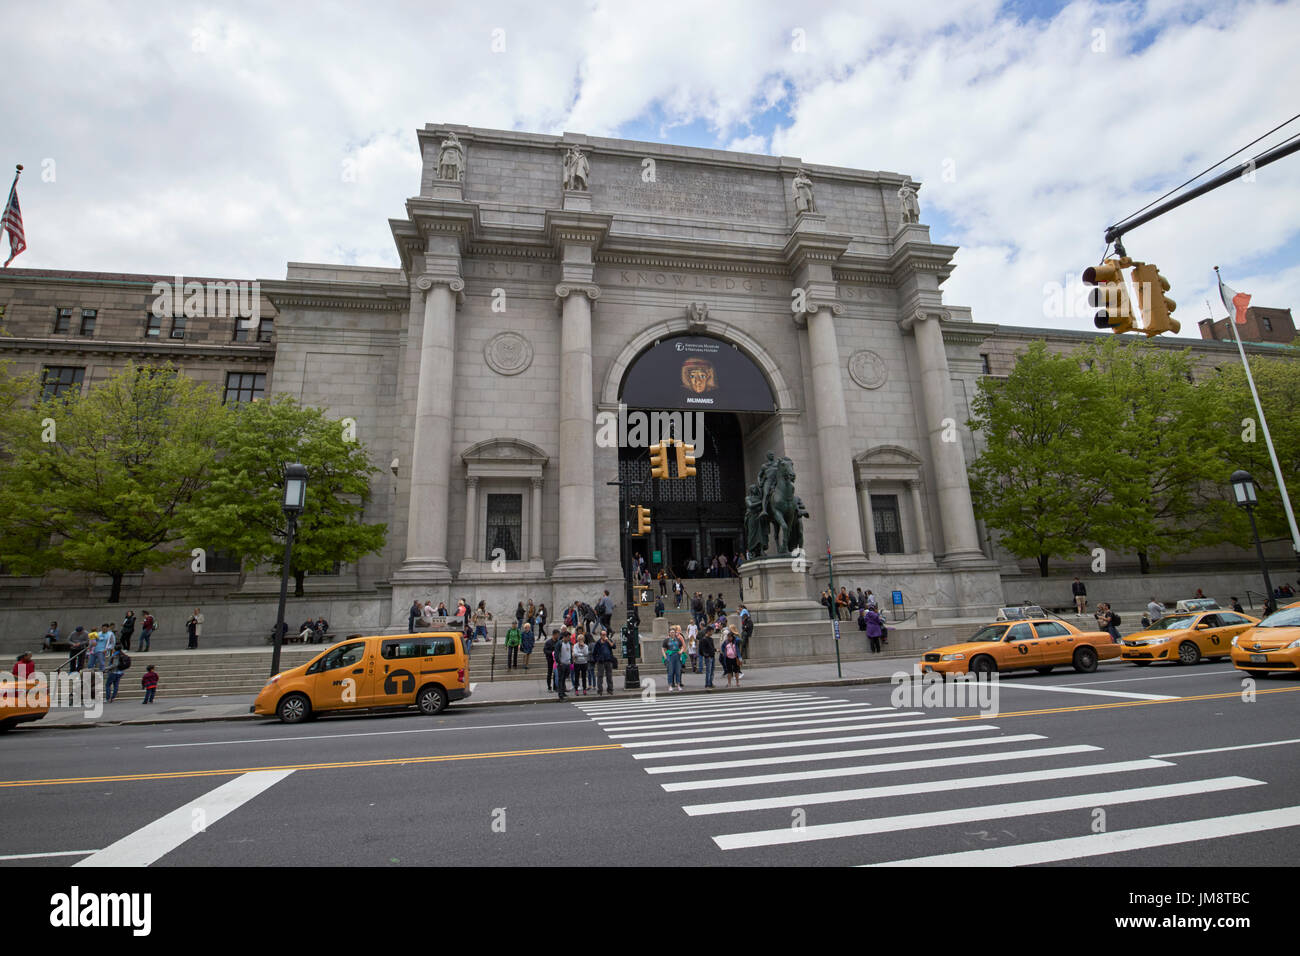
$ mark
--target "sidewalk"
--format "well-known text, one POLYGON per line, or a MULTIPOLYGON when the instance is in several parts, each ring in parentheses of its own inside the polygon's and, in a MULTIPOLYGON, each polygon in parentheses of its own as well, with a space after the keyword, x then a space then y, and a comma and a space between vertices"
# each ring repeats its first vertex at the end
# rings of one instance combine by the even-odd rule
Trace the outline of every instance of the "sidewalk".
MULTIPOLYGON (((21 726, 32 729, 60 729, 218 721, 275 719, 249 714, 255 695, 160 697, 152 705, 144 705, 138 700, 121 700, 107 704, 99 718, 86 717, 81 710, 52 710, 44 719, 21 726)), ((847 661, 842 664, 842 677, 837 676, 835 663, 756 667, 746 672, 741 690, 886 683, 895 672, 910 672, 916 658, 915 654, 864 661, 847 661)), ((536 679, 501 682, 472 682, 473 694, 468 700, 450 705, 447 712, 513 704, 541 704, 559 700, 555 694, 546 690, 544 670, 538 667, 536 679)), ((623 661, 614 675, 616 693, 613 699, 634 699, 644 692, 653 678, 658 695, 666 692, 663 668, 656 664, 641 666, 641 690, 623 690, 623 661)), ((673 697, 707 693, 725 696, 729 689, 719 667, 715 672, 715 690, 705 691, 702 674, 683 673, 686 690, 673 697)), ((571 693, 567 700, 605 700, 593 694, 575 699, 571 693)))

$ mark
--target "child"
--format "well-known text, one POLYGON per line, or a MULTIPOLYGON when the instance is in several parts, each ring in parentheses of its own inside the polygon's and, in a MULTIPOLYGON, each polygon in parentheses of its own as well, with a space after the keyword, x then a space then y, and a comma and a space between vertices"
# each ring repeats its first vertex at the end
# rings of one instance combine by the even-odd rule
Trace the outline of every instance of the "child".
POLYGON ((159 678, 154 665, 148 665, 145 672, 142 676, 142 687, 145 691, 145 695, 142 703, 147 704, 152 703, 154 699, 159 678))
POLYGON ((698 641, 696 635, 692 634, 688 639, 688 649, 692 673, 698 673, 698 641))

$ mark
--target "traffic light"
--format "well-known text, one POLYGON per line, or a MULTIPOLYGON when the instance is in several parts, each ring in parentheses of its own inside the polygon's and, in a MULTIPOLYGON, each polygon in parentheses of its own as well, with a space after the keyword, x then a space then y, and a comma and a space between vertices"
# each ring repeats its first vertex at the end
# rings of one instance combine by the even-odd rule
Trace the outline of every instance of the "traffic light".
POLYGON ((665 444, 661 443, 654 444, 650 448, 651 473, 653 478, 664 479, 669 479, 669 470, 665 444))
POLYGON ((1133 330, 1133 312, 1125 284, 1122 269, 1132 263, 1127 258, 1117 259, 1106 259, 1103 263, 1086 269, 1082 277, 1084 284, 1094 287, 1090 294, 1090 305, 1099 309, 1094 318, 1094 325, 1100 329, 1110 329, 1116 333, 1123 333, 1133 330))
POLYGON ((1180 330, 1180 323, 1169 315, 1176 309, 1176 303, 1165 294, 1170 290, 1170 282, 1161 275, 1156 264, 1134 263, 1133 280, 1139 303, 1139 308, 1145 324, 1140 330, 1149 337, 1166 332, 1177 334, 1180 330))
POLYGON ((649 534, 651 529, 650 526, 651 515, 649 509, 643 506, 635 506, 636 514, 636 528, 633 534, 637 536, 644 536, 649 534))
POLYGON ((694 446, 679 441, 676 445, 677 469, 677 478, 696 476, 697 472, 695 466, 696 460, 694 446))

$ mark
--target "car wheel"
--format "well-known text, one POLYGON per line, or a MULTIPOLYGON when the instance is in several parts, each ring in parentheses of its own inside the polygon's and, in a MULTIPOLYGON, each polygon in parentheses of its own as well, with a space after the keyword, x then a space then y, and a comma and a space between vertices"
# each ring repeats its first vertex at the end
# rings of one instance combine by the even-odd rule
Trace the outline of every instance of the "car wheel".
POLYGON ((972 660, 968 670, 975 675, 977 679, 981 679, 997 670, 994 660, 990 656, 982 655, 972 660))
POLYGON ((1053 666, 1046 666, 1044 667, 1039 667, 1035 668, 1037 672, 1042 675, 1046 675, 1051 674, 1053 670, 1053 666))
POLYGON ((288 695, 280 701, 277 707, 277 715, 281 722, 289 724, 302 722, 308 718, 312 710, 309 699, 305 695, 298 693, 288 695))
POLYGON ((435 685, 423 688, 417 696, 417 705, 423 714, 432 716, 441 713, 446 707, 448 702, 447 693, 443 688, 435 685))
POLYGON ((1201 653, 1197 645, 1189 641, 1181 644, 1178 653, 1180 663, 1186 665, 1196 665, 1201 659, 1201 653))
POLYGON ((1096 652, 1087 646, 1077 649, 1073 657, 1073 666, 1076 671, 1080 673, 1092 673, 1096 671, 1098 666, 1098 658, 1096 652))

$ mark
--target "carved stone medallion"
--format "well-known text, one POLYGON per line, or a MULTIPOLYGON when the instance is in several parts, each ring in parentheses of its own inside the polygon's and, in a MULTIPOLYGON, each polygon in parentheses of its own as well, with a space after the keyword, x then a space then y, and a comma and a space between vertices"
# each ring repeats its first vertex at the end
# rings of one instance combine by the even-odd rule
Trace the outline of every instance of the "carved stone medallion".
POLYGON ((876 352, 869 350, 859 350, 850 357, 848 364, 849 373, 854 382, 864 389, 876 389, 884 385, 888 377, 888 367, 884 359, 876 352))
POLYGON ((514 375, 523 372, 530 366, 534 356, 534 349, 525 337, 516 332, 511 331, 500 333, 492 338, 485 346, 484 353, 486 364, 494 371, 503 375, 514 375))

